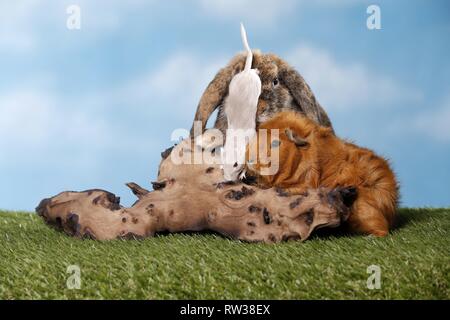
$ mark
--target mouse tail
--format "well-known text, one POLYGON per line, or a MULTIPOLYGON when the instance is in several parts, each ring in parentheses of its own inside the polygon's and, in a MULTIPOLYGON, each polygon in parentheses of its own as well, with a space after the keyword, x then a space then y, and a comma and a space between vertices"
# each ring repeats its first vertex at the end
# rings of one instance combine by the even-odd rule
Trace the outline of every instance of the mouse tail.
POLYGON ((248 43, 247 38, 246 31, 243 24, 241 22, 240 26, 241 32, 241 36, 244 47, 247 52, 247 56, 245 65, 244 70, 248 71, 249 70, 250 70, 252 65, 253 55, 248 43))

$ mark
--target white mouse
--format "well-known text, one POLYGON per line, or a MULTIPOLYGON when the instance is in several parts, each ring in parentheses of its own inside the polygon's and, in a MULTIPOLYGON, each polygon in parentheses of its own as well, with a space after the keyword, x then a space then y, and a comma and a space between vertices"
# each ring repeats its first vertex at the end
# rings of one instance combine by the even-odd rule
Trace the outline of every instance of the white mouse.
POLYGON ((245 29, 241 22, 241 35, 244 46, 247 52, 247 57, 244 70, 234 76, 229 85, 229 93, 224 102, 224 111, 226 115, 228 123, 228 127, 226 133, 226 141, 223 150, 222 156, 224 175, 225 180, 236 180, 245 176, 244 168, 246 147, 250 140, 256 133, 256 115, 258 100, 261 93, 261 82, 257 69, 251 69, 253 54, 248 44, 245 29))

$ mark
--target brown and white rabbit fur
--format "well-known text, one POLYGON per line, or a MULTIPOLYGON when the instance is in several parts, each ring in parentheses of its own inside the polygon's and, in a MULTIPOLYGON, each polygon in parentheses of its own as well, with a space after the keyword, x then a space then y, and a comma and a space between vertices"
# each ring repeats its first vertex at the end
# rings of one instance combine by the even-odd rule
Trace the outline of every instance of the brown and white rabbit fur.
MULTIPOLYGON (((310 88, 303 78, 296 70, 283 60, 274 54, 264 54, 257 50, 253 50, 253 56, 252 69, 257 69, 261 80, 262 86, 257 106, 256 125, 267 120, 279 112, 293 110, 301 113, 321 125, 327 127, 332 127, 331 123, 326 113, 316 99, 310 88)), ((228 93, 230 83, 233 77, 244 69, 247 53, 240 53, 231 60, 228 65, 220 70, 209 84, 203 94, 198 105, 194 120, 201 122, 201 132, 194 132, 194 124, 191 130, 191 138, 201 134, 205 131, 206 124, 211 114, 219 107, 218 115, 214 127, 222 131, 224 135, 227 128, 227 121, 223 105, 228 93)))

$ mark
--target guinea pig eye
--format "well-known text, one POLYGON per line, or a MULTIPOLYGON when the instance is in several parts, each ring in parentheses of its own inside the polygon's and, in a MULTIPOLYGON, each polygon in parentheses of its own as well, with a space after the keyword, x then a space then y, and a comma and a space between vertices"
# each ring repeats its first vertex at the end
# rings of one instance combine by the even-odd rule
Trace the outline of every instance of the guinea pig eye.
POLYGON ((279 82, 278 78, 275 78, 273 81, 273 85, 276 86, 280 83, 279 82))
POLYGON ((281 143, 280 140, 274 140, 273 142, 272 140, 271 146, 274 148, 278 147, 281 143))
POLYGON ((235 169, 238 165, 238 163, 236 161, 233 166, 235 169))

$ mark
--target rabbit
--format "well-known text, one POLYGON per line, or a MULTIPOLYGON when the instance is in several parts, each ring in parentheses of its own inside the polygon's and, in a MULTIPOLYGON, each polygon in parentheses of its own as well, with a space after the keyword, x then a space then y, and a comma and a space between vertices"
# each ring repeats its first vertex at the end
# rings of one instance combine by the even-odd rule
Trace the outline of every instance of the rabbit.
MULTIPOLYGON (((262 122, 266 121, 281 111, 295 111, 305 115, 320 125, 333 129, 327 114, 318 102, 310 88, 301 75, 286 62, 274 54, 264 54, 257 50, 253 50, 252 68, 258 70, 261 81, 261 93, 258 100, 256 116, 256 127, 262 122)), ((195 115, 190 134, 193 139, 204 133, 209 116, 218 108, 218 115, 215 122, 214 127, 218 129, 225 135, 228 124, 224 103, 229 93, 229 85, 234 76, 243 70, 248 54, 238 53, 225 67, 220 70, 209 84, 200 99, 195 115)))
POLYGON ((258 75, 258 70, 251 68, 253 56, 247 40, 246 31, 241 22, 241 35, 244 46, 247 52, 246 63, 245 62, 244 70, 234 76, 229 85, 229 93, 224 102, 224 111, 227 121, 227 127, 225 143, 222 153, 222 159, 224 175, 225 180, 233 181, 238 179, 239 174, 241 173, 245 162, 245 153, 248 142, 256 133, 256 115, 258 100, 261 90, 261 81, 258 75))

